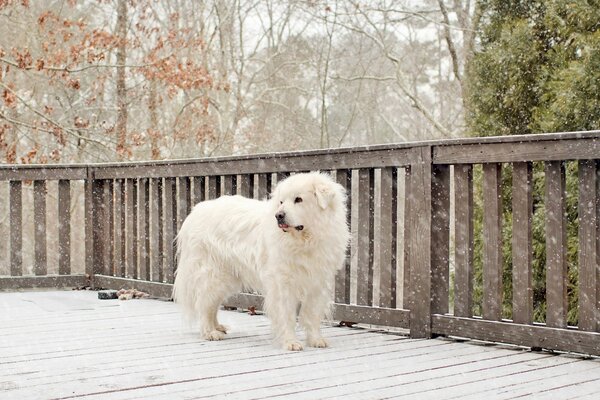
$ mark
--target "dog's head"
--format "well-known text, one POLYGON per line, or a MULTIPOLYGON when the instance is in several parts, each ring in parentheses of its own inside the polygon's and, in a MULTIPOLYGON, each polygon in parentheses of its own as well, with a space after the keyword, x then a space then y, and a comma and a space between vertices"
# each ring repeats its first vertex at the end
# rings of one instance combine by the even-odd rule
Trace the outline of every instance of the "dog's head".
POLYGON ((294 233, 312 231, 316 224, 320 224, 336 215, 341 213, 345 214, 345 206, 346 194, 344 188, 338 184, 327 174, 315 172, 293 175, 279 183, 273 192, 271 200, 276 208, 273 222, 283 231, 287 233, 294 233))

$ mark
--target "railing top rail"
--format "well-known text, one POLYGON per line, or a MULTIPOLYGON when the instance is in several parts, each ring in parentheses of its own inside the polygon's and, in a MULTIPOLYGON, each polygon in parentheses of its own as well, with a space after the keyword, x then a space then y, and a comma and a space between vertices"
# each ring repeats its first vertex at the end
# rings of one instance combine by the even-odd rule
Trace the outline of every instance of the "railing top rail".
POLYGON ((427 146, 433 148, 433 162, 442 164, 500 162, 592 158, 597 157, 600 150, 600 130, 589 131, 501 136, 480 137, 422 141, 377 145, 300 151, 265 153, 247 155, 149 161, 121 162, 81 164, 0 164, 0 180, 21 179, 85 179, 88 167, 93 169, 97 178, 115 178, 141 176, 146 172, 150 176, 171 176, 184 175, 191 165, 199 165, 195 173, 217 174, 288 171, 314 169, 330 169, 372 167, 392 165, 404 166, 415 162, 419 155, 413 150, 427 146), (162 169, 169 166, 168 172, 162 169))

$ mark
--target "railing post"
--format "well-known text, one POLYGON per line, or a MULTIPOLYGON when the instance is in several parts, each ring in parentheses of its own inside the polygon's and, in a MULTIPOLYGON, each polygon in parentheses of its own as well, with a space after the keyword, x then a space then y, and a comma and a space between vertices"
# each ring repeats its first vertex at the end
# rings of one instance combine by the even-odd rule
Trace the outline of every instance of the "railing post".
POLYGON ((410 216, 407 220, 409 225, 407 243, 409 252, 410 276, 409 296, 410 302, 410 335, 414 338, 431 338, 431 273, 432 193, 432 159, 430 146, 424 146, 414 149, 417 153, 417 162, 411 165, 410 178, 411 198, 406 200, 411 203, 410 216))
POLYGON ((104 273, 105 265, 109 261, 105 259, 105 250, 108 245, 105 235, 106 232, 105 221, 109 211, 106 209, 104 188, 106 184, 104 181, 95 179, 93 170, 89 167, 87 177, 84 183, 84 193, 85 202, 84 206, 85 220, 85 241, 86 263, 86 273, 93 286, 93 281, 94 275, 104 273))

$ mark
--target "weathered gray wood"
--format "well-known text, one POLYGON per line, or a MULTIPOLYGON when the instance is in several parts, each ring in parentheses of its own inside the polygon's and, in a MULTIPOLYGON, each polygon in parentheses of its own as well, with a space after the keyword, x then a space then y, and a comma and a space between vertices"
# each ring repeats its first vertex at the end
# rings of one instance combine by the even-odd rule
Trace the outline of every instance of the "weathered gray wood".
MULTIPOLYGON (((335 280, 335 297, 334 295, 335 302, 349 304, 350 302, 351 271, 350 254, 351 251, 349 246, 346 253, 346 257, 344 267, 337 272, 335 280)), ((336 173, 336 181, 346 190, 347 198, 346 205, 347 203, 347 218, 346 218, 348 226, 350 226, 352 198, 352 192, 351 188, 352 184, 352 174, 351 170, 338 170, 336 173)))
POLYGON ((474 247, 473 214, 473 165, 464 164, 454 166, 455 213, 455 275, 454 298, 454 315, 460 317, 469 317, 473 315, 473 302, 472 298, 473 288, 473 251, 474 247))
POLYGON ((70 208, 71 204, 70 181, 66 180, 58 180, 58 253, 59 275, 67 275, 71 273, 70 256, 71 242, 70 238, 71 218, 70 208))
POLYGON ((229 195, 233 195, 237 194, 237 175, 227 175, 223 177, 223 187, 224 193, 222 194, 229 195))
POLYGON ((153 282, 145 280, 118 277, 102 275, 95 275, 93 281, 94 287, 99 287, 117 290, 122 289, 136 289, 146 293, 152 296, 167 299, 171 298, 173 284, 169 283, 153 282))
POLYGON ((198 160, 188 160, 146 163, 132 163, 112 164, 104 166, 98 165, 95 173, 97 178, 175 177, 186 176, 217 176, 233 174, 253 174, 309 171, 318 169, 329 170, 359 168, 378 168, 390 166, 403 166, 408 165, 415 160, 415 152, 413 148, 403 147, 396 145, 388 149, 367 148, 357 148, 342 150, 335 149, 322 151, 302 152, 287 154, 269 154, 235 157, 209 158, 198 160))
POLYGON ((205 201, 205 178, 201 176, 197 176, 192 178, 193 180, 193 190, 194 194, 193 199, 193 205, 203 201, 205 201))
POLYGON ((89 286, 89 281, 86 275, 78 274, 73 274, 69 275, 56 275, 34 276, 22 276, 0 277, 0 290, 13 291, 18 290, 29 289, 48 288, 55 289, 70 288, 89 286))
POLYGON ((408 239, 410 268, 410 335, 414 338, 426 338, 431 337, 431 253, 432 201, 432 178, 431 147, 420 147, 419 151, 420 155, 418 163, 411 166, 410 179, 410 195, 412 196, 409 223, 409 229, 410 234, 408 239))
POLYGON ((163 266, 164 270, 164 278, 167 283, 172 283, 174 278, 175 265, 174 248, 174 242, 176 231, 176 193, 175 178, 165 178, 164 183, 164 235, 163 250, 165 257, 163 266))
POLYGON ((599 313, 597 308, 598 284, 598 275, 597 234, 597 215, 598 199, 596 191, 597 183, 597 166, 595 161, 585 160, 579 162, 579 282, 579 320, 578 325, 581 330, 588 331, 597 331, 599 326, 599 313))
POLYGON ((450 212, 450 167, 445 165, 437 165, 432 168, 431 199, 432 208, 431 213, 432 217, 431 238, 431 313, 448 313, 449 309, 449 256, 450 212))
POLYGON ((417 217, 413 213, 415 197, 412 192, 411 168, 404 168, 404 196, 405 198, 403 214, 403 231, 403 280, 402 284, 403 290, 403 296, 402 303, 404 309, 409 309, 411 302, 411 284, 410 280, 411 266, 410 252, 411 240, 411 235, 414 234, 410 230, 414 223, 410 220, 417 217))
POLYGON ((502 203, 501 180, 501 164, 490 163, 483 165, 483 197, 484 207, 483 230, 483 299, 482 310, 484 319, 493 320, 500 320, 502 316, 502 292, 503 294, 502 277, 503 268, 502 259, 502 203))
POLYGON ((569 329, 552 328, 539 325, 527 325, 505 322, 437 315, 432 315, 432 331, 437 334, 513 344, 530 347, 538 347, 555 350, 576 352, 586 354, 600 355, 600 333, 592 332, 585 332, 569 329))
POLYGON ((281 182, 282 181, 291 175, 289 174, 291 173, 283 171, 285 172, 278 172, 276 175, 277 183, 281 182))
POLYGON ((358 170, 357 204, 358 210, 358 220, 357 235, 358 239, 356 252, 357 264, 357 274, 356 278, 357 286, 357 305, 373 305, 373 290, 372 286, 373 278, 373 266, 372 261, 373 237, 372 224, 371 220, 373 217, 373 181, 374 171, 369 169, 358 170))
MULTIPOLYGON (((374 307, 336 303, 332 305, 332 319, 336 321, 349 321, 364 324, 370 324, 408 329, 409 325, 409 311, 382 307, 374 307)), ((229 298, 224 302, 227 306, 245 309, 253 307, 257 310, 263 310, 263 296, 254 294, 240 293, 229 298)))
POLYGON ((162 281, 162 257, 160 244, 162 232, 161 216, 162 202, 160 197, 162 194, 162 187, 159 193, 159 187, 162 183, 162 179, 158 178, 159 179, 150 179, 149 186, 149 217, 150 225, 148 247, 149 245, 150 276, 150 280, 157 282, 162 281))
POLYGON ((533 298, 532 275, 532 230, 533 208, 533 186, 532 163, 513 163, 512 207, 513 213, 512 258, 513 266, 513 321, 517 323, 530 324, 533 320, 533 298))
POLYGON ((179 177, 178 180, 178 190, 179 194, 178 199, 177 223, 178 229, 179 229, 191 209, 191 183, 189 177, 179 177))
POLYGON ((157 178, 157 190, 158 188, 157 199, 158 215, 156 228, 158 232, 158 246, 157 251, 159 254, 157 267, 158 269, 159 282, 163 282, 165 278, 165 257, 164 259, 165 251, 165 245, 164 236, 166 235, 165 220, 164 193, 164 182, 162 178, 157 178))
POLYGON ((493 163, 539 161, 554 161, 588 159, 596 158, 600 153, 600 140, 595 138, 571 140, 557 140, 509 143, 466 143, 434 147, 434 162, 445 164, 476 163, 493 163))
POLYGON ((125 179, 125 201, 126 223, 125 237, 126 245, 126 269, 127 273, 126 276, 130 278, 137 278, 137 242, 135 238, 135 227, 137 223, 135 203, 137 202, 136 193, 133 179, 125 179))
POLYGON ((104 262, 103 258, 104 252, 104 248, 106 245, 103 241, 105 237, 103 232, 104 224, 103 225, 105 211, 103 204, 104 180, 92 180, 92 208, 92 219, 91 230, 93 239, 92 241, 93 245, 92 249, 93 265, 92 274, 99 274, 104 272, 104 262))
POLYGON ((33 181, 37 180, 41 181, 56 180, 82 180, 87 178, 88 170, 86 166, 72 166, 68 165, 62 166, 53 166, 47 165, 41 166, 19 165, 12 165, 10 166, 0 165, 0 181, 8 180, 15 181, 33 181))
POLYGON ((95 187, 93 177, 90 172, 90 174, 84 182, 84 214, 85 218, 84 222, 85 228, 85 271, 88 276, 92 276, 94 273, 94 223, 95 225, 94 199, 95 187))
POLYGON ((254 189, 254 177, 255 176, 246 174, 240 176, 239 189, 239 194, 245 197, 251 198, 253 197, 254 189))
POLYGON ((103 244, 101 260, 102 266, 102 273, 111 275, 114 274, 113 267, 114 267, 113 260, 113 242, 114 236, 111 234, 114 226, 113 221, 113 180, 105 180, 103 183, 101 206, 103 208, 102 219, 100 223, 102 227, 101 231, 102 237, 101 239, 103 244))
POLYGON ((126 226, 126 219, 124 203, 125 201, 125 191, 124 182, 122 179, 114 180, 114 227, 113 231, 114 255, 114 263, 115 275, 123 277, 126 276, 126 263, 125 259, 126 253, 125 232, 126 226))
POLYGON ((258 177, 257 187, 258 191, 257 194, 257 198, 261 200, 267 198, 270 193, 271 179, 271 174, 259 174, 258 177))
POLYGON ((221 181, 221 177, 219 176, 210 176, 208 179, 208 195, 207 199, 215 199, 219 197, 220 197, 221 181))
POLYGON ((567 328, 568 299, 567 294, 567 239, 565 212, 566 208, 566 187, 565 166, 564 162, 559 161, 545 162, 545 200, 546 222, 546 299, 547 303, 546 322, 549 327, 567 328))
POLYGON ((149 180, 145 178, 139 179, 139 226, 138 230, 139 242, 139 262, 140 278, 147 280, 151 280, 150 261, 150 222, 149 185, 149 180))
POLYGON ((34 236, 34 275, 47 275, 47 260, 46 237, 46 181, 38 181, 33 182, 34 188, 34 227, 35 231, 34 236))
POLYGON ((380 278, 379 299, 378 305, 382 307, 395 308, 396 274, 396 246, 397 218, 396 214, 397 200, 397 176, 395 168, 381 168, 380 195, 379 201, 380 205, 379 238, 379 274, 380 278))
POLYGON ((22 250, 22 185, 21 181, 9 181, 9 210, 10 232, 10 276, 19 276, 23 275, 22 250))

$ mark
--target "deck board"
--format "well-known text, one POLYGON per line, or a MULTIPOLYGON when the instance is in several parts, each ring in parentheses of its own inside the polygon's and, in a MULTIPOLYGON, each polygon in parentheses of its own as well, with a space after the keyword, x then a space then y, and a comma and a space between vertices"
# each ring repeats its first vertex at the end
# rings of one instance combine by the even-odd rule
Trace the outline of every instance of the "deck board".
POLYGON ((507 346, 456 342, 444 339, 423 340, 366 329, 353 329, 324 326, 322 330, 332 346, 327 349, 311 349, 292 353, 277 349, 271 343, 268 320, 263 316, 251 316, 242 312, 220 311, 221 322, 232 329, 223 342, 203 342, 195 332, 184 325, 174 303, 155 300, 98 300, 95 292, 84 291, 0 293, 0 399, 55 399, 78 398, 126 400, 134 399, 257 398, 308 399, 353 398, 366 399, 395 398, 435 399, 466 398, 508 399, 527 395, 541 398, 596 397, 600 384, 600 360, 546 353, 535 353, 507 346))

